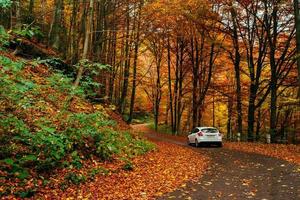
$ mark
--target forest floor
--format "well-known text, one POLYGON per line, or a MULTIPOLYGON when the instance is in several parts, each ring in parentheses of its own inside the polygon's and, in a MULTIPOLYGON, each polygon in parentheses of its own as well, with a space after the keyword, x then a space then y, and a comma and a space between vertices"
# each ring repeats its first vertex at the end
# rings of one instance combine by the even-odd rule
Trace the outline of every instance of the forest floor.
MULTIPOLYGON (((289 199, 291 200, 300 198, 300 166, 298 162, 299 154, 299 146, 289 146, 273 145, 269 146, 264 144, 252 144, 250 147, 249 143, 226 143, 224 148, 201 148, 189 147, 197 153, 208 156, 211 160, 211 165, 203 170, 199 169, 199 173, 204 175, 197 181, 189 182, 178 189, 159 198, 160 199, 195 199, 199 200, 204 199, 273 199, 289 199), (289 156, 277 155, 280 149, 289 156), (294 155, 288 153, 291 149, 295 150, 294 155)), ((163 136, 149 129, 143 125, 136 125, 135 129, 145 132, 145 135, 154 140, 160 140, 183 146, 187 146, 185 139, 181 137, 163 136)))
POLYGON ((155 199, 184 185, 189 181, 197 181, 200 177, 198 170, 203 172, 209 165, 210 161, 207 156, 196 153, 191 149, 162 141, 152 141, 156 144, 157 149, 145 155, 133 158, 132 163, 133 169, 128 170, 124 169, 124 164, 116 162, 100 164, 102 168, 107 170, 107 173, 99 174, 91 181, 78 185, 74 185, 62 191, 58 185, 50 188, 45 188, 39 191, 34 197, 34 199, 119 199, 155 199))

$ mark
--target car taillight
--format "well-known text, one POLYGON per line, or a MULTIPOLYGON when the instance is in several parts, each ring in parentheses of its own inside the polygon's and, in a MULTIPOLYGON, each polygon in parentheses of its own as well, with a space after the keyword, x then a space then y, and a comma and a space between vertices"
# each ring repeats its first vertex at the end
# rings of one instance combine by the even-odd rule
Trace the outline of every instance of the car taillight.
POLYGON ((203 136, 203 134, 200 130, 200 132, 198 132, 198 136, 203 136))

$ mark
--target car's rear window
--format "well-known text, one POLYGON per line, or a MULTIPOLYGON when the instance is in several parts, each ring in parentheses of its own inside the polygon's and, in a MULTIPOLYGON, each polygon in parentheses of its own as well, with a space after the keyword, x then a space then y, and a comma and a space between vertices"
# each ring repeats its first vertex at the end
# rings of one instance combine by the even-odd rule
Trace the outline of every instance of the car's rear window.
POLYGON ((207 128, 200 130, 205 133, 218 133, 218 130, 214 128, 207 128))

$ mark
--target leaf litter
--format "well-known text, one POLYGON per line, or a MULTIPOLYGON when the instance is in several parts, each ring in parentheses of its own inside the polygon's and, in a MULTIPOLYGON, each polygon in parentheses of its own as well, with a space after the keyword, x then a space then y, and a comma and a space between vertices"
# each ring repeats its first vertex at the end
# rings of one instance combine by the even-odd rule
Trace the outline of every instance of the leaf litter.
POLYGON ((143 156, 138 156, 132 160, 134 167, 132 171, 121 170, 121 164, 111 163, 105 166, 105 168, 113 172, 106 175, 102 174, 97 175, 93 181, 84 183, 80 185, 73 185, 63 191, 57 186, 50 188, 46 188, 35 195, 37 198, 50 199, 56 198, 63 199, 153 199, 166 193, 174 191, 175 189, 184 185, 189 181, 196 181, 201 177, 201 173, 209 164, 209 158, 200 154, 196 154, 193 150, 176 145, 163 142, 156 141, 157 150, 149 153, 143 156), (109 169, 113 167, 113 171, 109 169))

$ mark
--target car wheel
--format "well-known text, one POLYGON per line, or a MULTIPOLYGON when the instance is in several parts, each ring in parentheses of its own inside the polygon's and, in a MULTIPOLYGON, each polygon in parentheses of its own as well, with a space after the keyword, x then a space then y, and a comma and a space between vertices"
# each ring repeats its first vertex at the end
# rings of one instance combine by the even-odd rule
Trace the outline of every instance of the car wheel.
POLYGON ((221 141, 218 145, 220 147, 224 146, 223 145, 221 141))
POLYGON ((195 147, 199 147, 199 144, 197 138, 195 141, 195 147))

